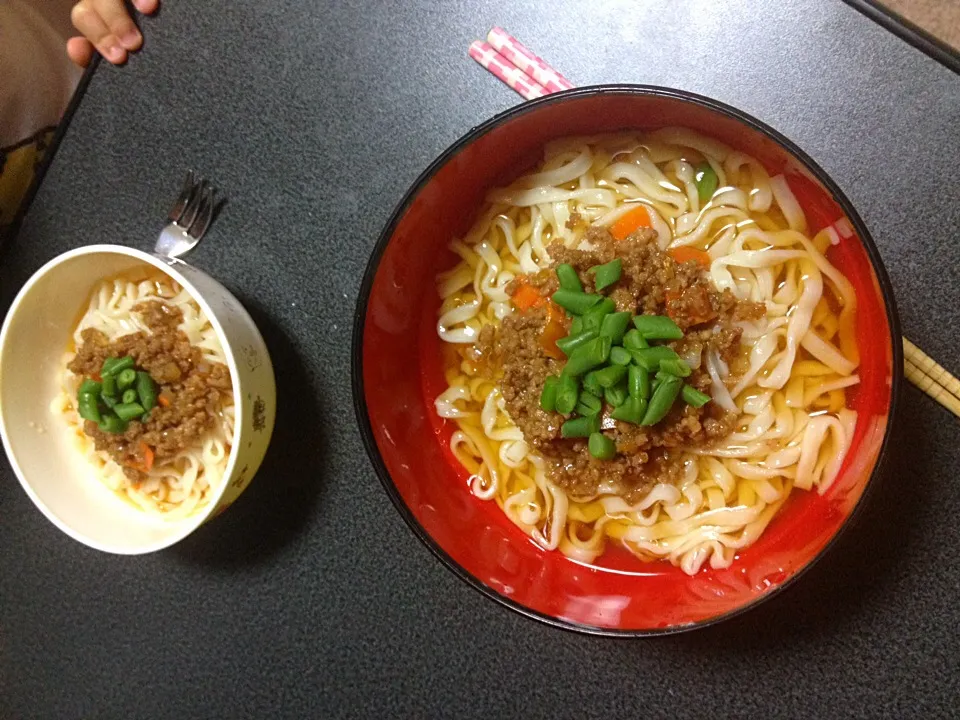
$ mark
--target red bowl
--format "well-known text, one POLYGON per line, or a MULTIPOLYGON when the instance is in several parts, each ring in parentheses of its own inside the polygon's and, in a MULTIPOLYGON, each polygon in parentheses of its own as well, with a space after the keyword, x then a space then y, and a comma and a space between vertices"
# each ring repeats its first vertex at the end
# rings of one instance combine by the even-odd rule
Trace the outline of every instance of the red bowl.
POLYGON ((355 317, 352 376, 355 407, 366 449, 389 496, 414 533, 453 572, 487 596, 523 614, 565 628, 606 635, 653 635, 701 627, 731 616, 781 591, 823 553, 860 504, 887 444, 901 379, 902 357, 899 324, 890 283, 872 239, 852 205, 826 173, 791 141, 745 113, 710 99, 680 91, 646 86, 601 86, 571 90, 530 102, 498 115, 465 135, 429 166, 403 198, 381 234, 365 272, 355 317), (469 493, 466 473, 447 448, 454 424, 436 417, 433 400, 445 387, 436 321, 439 302, 433 278, 456 263, 446 244, 467 230, 491 187, 506 184, 539 161, 545 142, 565 136, 668 126, 689 126, 758 158, 772 174, 785 172, 814 232, 845 216, 856 234, 830 249, 830 260, 852 281, 858 294, 857 335, 861 350, 861 383, 849 402, 859 415, 853 443, 838 477, 826 493, 795 492, 758 541, 740 553, 731 567, 721 570, 704 569, 691 578, 665 562, 644 562, 612 546, 590 567, 570 560, 559 552, 544 551, 509 521, 496 503, 479 500, 469 493), (803 165, 818 182, 788 169, 803 165))

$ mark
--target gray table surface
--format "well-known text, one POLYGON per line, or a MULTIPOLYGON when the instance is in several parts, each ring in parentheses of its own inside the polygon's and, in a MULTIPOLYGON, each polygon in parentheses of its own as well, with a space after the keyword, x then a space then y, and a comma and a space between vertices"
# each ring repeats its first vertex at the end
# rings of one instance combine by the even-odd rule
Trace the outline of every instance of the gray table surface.
POLYGON ((149 247, 186 166, 214 177, 231 200, 191 261, 223 280, 249 308, 264 332, 278 372, 281 417, 268 458, 252 486, 231 511, 172 550, 134 559, 97 553, 69 540, 34 510, 5 460, 0 461, 0 716, 65 718, 422 717, 943 717, 957 712, 960 693, 960 521, 960 428, 956 419, 910 386, 905 390, 889 462, 857 523, 813 570, 785 594, 745 615, 707 630, 654 640, 614 640, 582 636, 541 625, 502 608, 460 582, 417 541, 391 506, 361 448, 349 391, 349 335, 360 278, 375 238, 393 206, 421 170, 461 133, 520 100, 466 57, 467 43, 498 23, 537 49, 578 84, 620 81, 660 84, 703 93, 744 109, 792 137, 840 182, 874 234, 892 278, 906 333, 955 373, 960 373, 960 241, 956 163, 960 152, 960 78, 836 0, 733 2, 498 2, 314 3, 289 0, 212 0, 171 4, 144 25, 147 48, 124 69, 99 68, 20 233, 1 257, 2 308, 38 265, 65 249, 102 241, 149 247))

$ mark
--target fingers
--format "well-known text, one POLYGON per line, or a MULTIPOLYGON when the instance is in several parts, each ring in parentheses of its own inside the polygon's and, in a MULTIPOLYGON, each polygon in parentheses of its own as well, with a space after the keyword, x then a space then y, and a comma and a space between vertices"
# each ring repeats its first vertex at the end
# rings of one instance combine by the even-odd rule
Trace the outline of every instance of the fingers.
MULTIPOLYGON (((122 0, 80 0, 72 9, 71 18, 75 27, 97 51, 113 64, 121 64, 126 61, 128 52, 137 50, 142 46, 143 38, 127 11, 122 0)), ((68 42, 68 54, 78 64, 84 65, 89 62, 91 49, 82 43, 83 38, 75 38, 68 42)), ((159 0, 133 0, 136 8, 145 15, 155 13, 159 6, 159 0)))
POLYGON ((138 11, 144 14, 149 15, 153 14, 159 8, 159 0, 133 0, 134 5, 138 11))
POLYGON ((71 19, 76 29, 111 63, 120 64, 126 60, 126 52, 117 38, 112 34, 104 21, 93 7, 91 0, 82 0, 73 7, 71 14, 71 19))
POLYGON ((110 33, 118 40, 123 48, 127 50, 136 50, 142 45, 142 36, 128 13, 122 0, 81 0, 81 4, 86 4, 94 10, 109 29, 110 33))
POLYGON ((67 53, 71 60, 80 67, 87 67, 92 57, 94 48, 90 42, 84 37, 74 37, 67 41, 67 53))

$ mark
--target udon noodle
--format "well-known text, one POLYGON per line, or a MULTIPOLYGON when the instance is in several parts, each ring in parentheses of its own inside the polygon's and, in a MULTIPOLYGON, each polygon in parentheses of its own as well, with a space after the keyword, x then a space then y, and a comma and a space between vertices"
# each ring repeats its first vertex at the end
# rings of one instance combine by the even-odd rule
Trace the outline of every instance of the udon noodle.
POLYGON ((180 310, 183 319, 178 328, 199 351, 203 362, 226 364, 226 359, 215 330, 191 295, 166 275, 158 273, 142 273, 134 276, 123 276, 101 282, 96 287, 73 335, 70 347, 61 364, 60 380, 61 390, 52 404, 51 410, 66 421, 71 441, 80 455, 92 466, 98 478, 121 498, 146 513, 168 521, 187 517, 206 505, 219 490, 224 480, 234 432, 234 407, 231 393, 224 394, 214 426, 177 454, 153 465, 142 482, 133 483, 109 454, 95 448, 93 439, 84 432, 84 420, 78 415, 77 402, 78 389, 82 379, 69 370, 68 366, 82 342, 82 332, 91 327, 104 333, 111 342, 131 333, 150 332, 137 308, 143 302, 156 301, 180 310))
POLYGON ((541 167, 507 187, 489 192, 487 204, 466 236, 449 243, 460 262, 437 278, 442 302, 437 329, 441 339, 457 348, 446 368, 447 389, 435 400, 438 414, 457 423, 449 447, 470 474, 469 489, 477 498, 496 501, 508 518, 545 549, 557 549, 575 560, 590 562, 603 552, 608 540, 618 542, 644 560, 665 559, 692 575, 703 567, 728 568, 738 552, 758 539, 793 489, 825 492, 836 477, 854 433, 856 413, 847 406, 845 390, 857 384, 858 352, 854 336, 855 294, 851 283, 825 258, 826 249, 841 238, 832 225, 809 238, 806 219, 783 174, 771 178, 760 161, 687 129, 669 128, 649 133, 566 139, 548 144, 541 167), (535 454, 507 413, 496 381, 479 374, 467 351, 485 325, 497 325, 515 309, 505 288, 514 278, 550 267, 549 243, 559 240, 569 249, 582 246, 586 225, 609 226, 636 205, 645 204, 661 250, 689 245, 709 253, 709 278, 717 290, 729 289, 739 300, 761 303, 767 309, 762 319, 742 321, 741 358, 729 366, 713 353, 701 359, 710 375, 712 402, 739 415, 738 426, 725 440, 712 446, 685 448, 680 479, 656 483, 638 502, 629 503, 619 495, 570 496, 548 479, 543 458, 535 454), (695 183, 695 165, 707 160, 720 181, 710 201, 701 203, 695 183))

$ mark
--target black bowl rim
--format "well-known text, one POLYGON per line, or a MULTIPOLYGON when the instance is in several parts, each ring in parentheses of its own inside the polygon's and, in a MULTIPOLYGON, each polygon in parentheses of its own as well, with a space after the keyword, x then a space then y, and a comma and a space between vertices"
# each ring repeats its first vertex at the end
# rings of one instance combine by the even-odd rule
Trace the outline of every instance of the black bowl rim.
POLYGON ((707 627, 737 616, 780 594, 791 586, 827 553, 860 512, 885 462, 895 420, 902 382, 903 354, 900 325, 893 289, 878 250, 868 229, 843 191, 812 158, 792 141, 765 123, 734 107, 700 94, 660 86, 633 84, 606 84, 580 87, 548 95, 501 112, 472 129, 451 145, 422 172, 395 208, 376 242, 361 282, 355 313, 351 355, 353 403, 364 447, 380 481, 397 510, 418 539, 450 570, 467 584, 494 601, 524 616, 561 629, 597 636, 616 637, 645 637, 669 635, 707 627), (532 609, 497 592, 463 568, 429 535, 403 500, 391 478, 376 443, 366 406, 362 366, 363 340, 368 301, 381 258, 399 222, 421 190, 447 162, 469 144, 507 121, 550 105, 597 94, 620 94, 649 96, 680 100, 722 113, 762 133, 782 146, 800 160, 837 201, 854 227, 866 251, 880 287, 885 304, 892 345, 892 374, 890 407, 887 425, 878 456, 862 494, 834 535, 816 555, 784 582, 739 607, 706 620, 663 628, 639 629, 618 629, 595 626, 555 617, 532 609))

